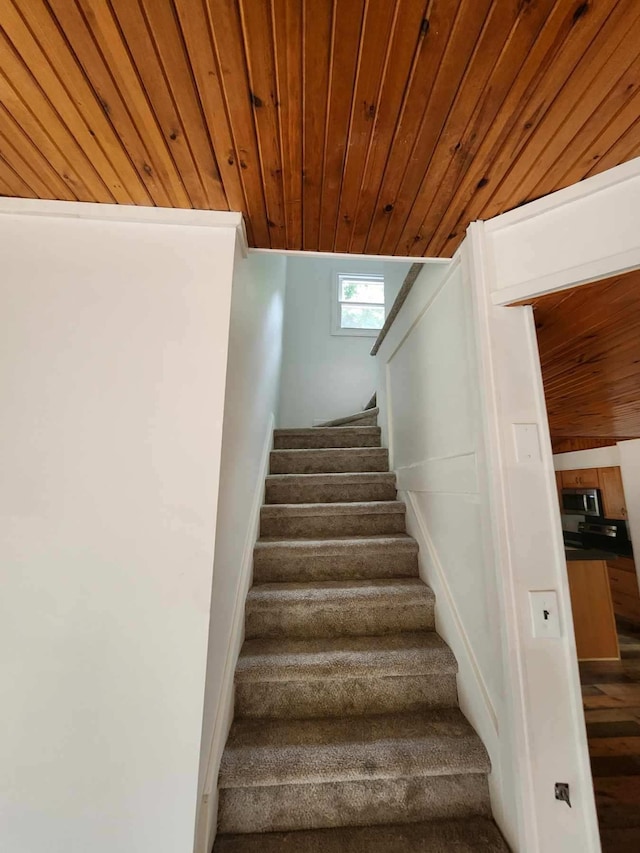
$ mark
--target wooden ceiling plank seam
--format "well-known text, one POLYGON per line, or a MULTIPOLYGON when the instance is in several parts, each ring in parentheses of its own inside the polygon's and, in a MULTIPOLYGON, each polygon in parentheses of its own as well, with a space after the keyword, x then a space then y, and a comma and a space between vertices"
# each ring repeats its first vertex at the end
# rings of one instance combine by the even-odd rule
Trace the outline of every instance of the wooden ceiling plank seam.
POLYGON ((527 7, 512 3, 508 12, 501 0, 494 0, 490 6, 452 103, 434 144, 412 206, 406 213, 402 227, 398 221, 390 221, 385 239, 387 245, 394 243, 394 252, 409 255, 421 255, 424 249, 421 231, 428 212, 432 207, 434 198, 440 194, 447 167, 461 149, 470 118, 475 115, 496 69, 500 56, 527 7))
POLYGON ((70 89, 70 83, 85 83, 84 78, 68 51, 61 50, 54 63, 49 57, 46 47, 38 40, 48 38, 49 34, 41 28, 37 36, 32 30, 20 7, 16 4, 21 0, 12 0, 3 6, 3 30, 11 41, 16 52, 28 67, 30 72, 68 130, 74 137, 118 203, 148 203, 150 199, 146 189, 132 166, 129 158, 92 93, 79 103, 70 89), (72 79, 75 71, 76 79, 72 79))
POLYGON ((181 116, 177 111, 158 50, 143 9, 138 0, 110 0, 95 7, 95 0, 77 0, 94 26, 103 54, 113 55, 112 65, 117 69, 119 86, 125 93, 131 109, 136 111, 148 126, 155 127, 167 146, 181 184, 175 187, 176 193, 183 189, 186 208, 207 209, 207 194, 194 159, 181 116))
POLYGON ((498 118, 491 126, 476 153, 474 159, 451 199, 447 210, 425 250, 428 255, 452 254, 464 237, 467 223, 479 218, 479 211, 485 198, 490 197, 495 187, 495 174, 501 174, 496 165, 497 159, 511 135, 516 133, 530 99, 535 92, 539 82, 562 49, 568 36, 587 16, 580 17, 575 24, 563 0, 557 0, 525 59, 504 101, 498 118))
POLYGON ((45 57, 55 56, 57 61, 49 63, 54 74, 68 98, 82 118, 89 134, 95 141, 132 203, 147 204, 152 200, 143 178, 136 168, 125 143, 121 138, 110 117, 104 109, 82 65, 57 21, 48 0, 44 0, 38 7, 27 0, 13 0, 13 4, 25 27, 45 57))
MULTIPOLYGON (((416 77, 429 45, 427 34, 437 27, 430 25, 431 15, 435 0, 399 0, 401 8, 397 17, 397 27, 390 42, 389 55, 394 60, 387 63, 381 84, 378 100, 380 106, 376 113, 371 139, 366 155, 362 178, 349 231, 348 242, 336 249, 348 252, 363 252, 371 220, 371 212, 375 209, 387 164, 391 155, 396 129, 416 77), (407 49, 406 44, 415 45, 411 51, 407 49)), ((436 25, 439 19, 434 14, 436 25)))
POLYGON ((31 145, 50 166, 60 179, 74 194, 78 201, 87 201, 94 200, 93 194, 85 185, 82 179, 67 160, 54 140, 24 103, 5 76, 0 67, 0 100, 6 115, 10 118, 17 129, 24 137, 26 144, 31 145))
POLYGON ((426 109, 419 127, 411 154, 407 161, 392 212, 386 218, 384 231, 377 251, 387 253, 387 247, 396 245, 413 207, 417 201, 425 174, 429 170, 434 153, 449 121, 456 104, 469 92, 470 70, 478 53, 478 48, 497 0, 462 0, 459 14, 436 75, 433 88, 426 109))
POLYGON ((251 106, 246 62, 242 42, 242 30, 236 3, 231 0, 205 0, 217 66, 220 70, 220 83, 230 129, 233 137, 247 203, 248 213, 256 244, 267 249, 271 246, 267 217, 265 197, 258 151, 255 123, 251 106))
POLYGON ((400 15, 403 10, 402 2, 389 4, 386 0, 369 0, 366 7, 363 40, 366 46, 363 59, 359 62, 354 93, 354 104, 363 106, 361 110, 356 107, 353 111, 347 140, 343 179, 341 184, 335 232, 333 241, 334 251, 344 251, 349 244, 352 223, 373 141, 377 116, 383 106, 381 100, 382 88, 391 58, 391 51, 400 15))
POLYGON ((432 26, 438 3, 434 3, 426 39, 433 35, 437 40, 426 53, 424 64, 418 68, 411 89, 407 91, 384 171, 378 195, 372 210, 364 249, 366 253, 376 254, 379 250, 387 230, 388 220, 399 204, 404 207, 415 194, 410 191, 407 199, 400 197, 400 191, 430 106, 442 67, 463 16, 463 11, 470 7, 473 0, 460 0, 455 4, 444 1, 443 18, 441 24, 442 29, 432 26))
POLYGON ((341 184, 344 176, 344 167, 350 126, 353 118, 355 82, 357 78, 357 70, 362 59, 363 43, 362 39, 364 18, 368 0, 350 0, 347 4, 342 0, 336 6, 334 14, 334 43, 332 53, 332 65, 330 74, 329 105, 327 115, 322 187, 322 202, 320 216, 318 245, 320 251, 331 251, 334 247, 341 184))
MULTIPOLYGON (((588 145, 568 169, 566 162, 560 167, 565 170, 562 177, 556 180, 555 185, 559 188, 581 180, 593 171, 595 166, 598 166, 603 156, 609 152, 621 137, 620 127, 627 128, 622 135, 633 125, 640 113, 639 91, 626 91, 623 96, 624 100, 617 110, 597 127, 596 133, 588 145)), ((616 93, 612 93, 612 100, 617 97, 616 93)), ((606 104, 602 106, 606 110, 610 104, 606 104)))
POLYGON ((210 20, 205 0, 175 0, 176 12, 191 64, 195 82, 224 189, 230 210, 244 213, 245 224, 250 246, 254 243, 249 213, 249 206, 242 180, 239 157, 232 134, 220 80, 221 74, 214 51, 210 20))
POLYGON ((25 128, 29 127, 28 135, 34 134, 57 160, 57 155, 47 144, 48 139, 66 166, 62 174, 65 181, 71 182, 78 198, 84 201, 115 203, 115 198, 94 166, 89 160, 39 85, 0 27, 0 47, 4 61, 0 70, 0 98, 19 124, 25 128))
POLYGON ((11 190, 11 195, 26 198, 38 198, 37 194, 21 175, 19 175, 5 157, 4 152, 0 152, 0 167, 2 176, 4 181, 11 190))
MULTIPOLYGON (((4 133, 4 128, 0 123, 0 152, 5 162, 12 170, 18 176, 32 189, 35 197, 49 199, 55 199, 56 195, 43 178, 29 164, 4 133)), ((76 199, 68 189, 66 201, 76 199)))
POLYGON ((567 170, 567 164, 571 162, 571 168, 576 168, 580 162, 579 176, 584 175, 600 157, 595 147, 603 132, 622 111, 627 103, 634 98, 638 90, 636 83, 640 75, 640 55, 631 57, 626 69, 596 106, 594 110, 571 142, 558 155, 553 163, 534 187, 530 191, 533 196, 540 196, 548 186, 555 188, 568 185, 563 183, 567 170), (580 153, 576 155, 575 149, 580 144, 580 153))
POLYGON ((21 157, 27 169, 33 169, 52 193, 47 198, 73 201, 78 201, 77 197, 70 185, 66 183, 23 129, 15 120, 13 116, 6 108, 4 104, 0 103, 0 120, 4 140, 16 151, 16 155, 21 157))
POLYGON ((346 142, 342 181, 340 187, 332 246, 335 251, 347 242, 350 234, 352 218, 362 181, 366 162, 372 142, 375 116, 380 108, 380 93, 383 79, 390 61, 390 53, 401 7, 400 2, 391 4, 386 0, 368 0, 366 4, 360 55, 356 74, 350 123, 346 142))
POLYGON ((271 7, 277 93, 280 142, 284 191, 286 242, 288 249, 301 249, 303 244, 302 232, 303 210, 302 186, 303 154, 302 135, 300 131, 302 123, 302 7, 299 0, 273 0, 271 7))
POLYGON ((150 139, 145 140, 127 101, 119 88, 111 68, 82 9, 77 3, 66 0, 46 0, 61 35, 76 58, 87 82, 119 138, 139 177, 145 186, 153 204, 165 207, 180 206, 180 199, 172 191, 172 176, 166 167, 168 162, 171 170, 173 163, 166 155, 162 145, 156 147, 158 133, 154 135, 152 127, 150 139))
POLYGON ((433 0, 426 17, 420 25, 420 36, 416 60, 411 69, 411 76, 403 93, 403 98, 385 161, 377 182, 377 192, 369 212, 365 240, 359 240, 360 251, 373 253, 377 252, 386 231, 388 219, 398 201, 398 192, 432 96, 436 80, 459 18, 467 0, 459 0, 455 3, 437 0, 433 0))
POLYGON ((618 49, 627 36, 635 32, 634 28, 640 18, 640 4, 635 0, 628 0, 627 4, 619 2, 578 62, 536 125, 536 132, 529 137, 512 168, 491 201, 490 210, 501 210, 515 197, 528 198, 535 185, 539 170, 546 169, 558 152, 558 147, 563 146, 562 150, 571 144, 609 89, 624 73, 628 65, 626 54, 618 49))
POLYGON ((189 149, 202 186, 205 192, 206 209, 229 210, 220 174, 192 71, 173 1, 159 3, 155 0, 138 0, 150 37, 154 43, 174 109, 180 119, 185 137, 185 142, 189 149))
MULTIPOLYGON (((498 115, 510 90, 530 50, 554 5, 557 0, 544 0, 532 6, 519 4, 513 24, 496 60, 490 76, 468 119, 457 143, 448 149, 439 145, 442 175, 421 192, 427 204, 418 227, 413 229, 413 236, 409 233, 401 237, 400 244, 406 243, 408 250, 406 254, 422 255, 446 212, 451 199, 458 189, 467 169, 472 167, 479 147, 487 132, 498 115)), ((478 184, 485 179, 480 178, 478 184)))
MULTIPOLYGON (((620 163, 625 162, 635 157, 640 156, 640 120, 636 120, 602 157, 587 173, 584 177, 590 177, 600 173, 620 163)), ((633 107, 638 108, 634 98, 633 107)))
POLYGON ((305 0, 303 8, 303 205, 304 212, 303 231, 303 248, 307 251, 317 251, 318 247, 326 116, 327 115, 333 22, 333 3, 305 0))
MULTIPOLYGON (((532 136, 536 135, 538 129, 559 94, 575 72, 584 54, 596 39, 614 10, 608 5, 588 7, 592 12, 579 17, 574 27, 570 27, 562 48, 556 52, 551 61, 539 78, 536 86, 523 100, 516 127, 504 140, 492 163, 492 179, 474 196, 474 206, 477 218, 488 219, 495 215, 492 211, 497 209, 494 201, 516 168, 522 153, 532 136)), ((508 204, 509 209, 531 200, 514 197, 508 204)))
MULTIPOLYGON (((155 165, 157 170, 159 163, 166 190, 173 198, 173 206, 185 209, 193 208, 178 160, 174 155, 174 148, 164 131, 146 89, 144 80, 137 65, 129 43, 117 17, 111 0, 98 3, 93 0, 74 0, 79 12, 83 18, 95 44, 107 67, 134 123, 148 141, 157 156, 155 165)), ((53 2, 65 4, 67 0, 47 0, 53 2)))
POLYGON ((272 13, 270 0, 251 0, 249 9, 245 4, 245 0, 239 0, 240 16, 254 123, 256 130, 259 162, 265 194, 265 199, 271 248, 286 249, 286 222, 280 141, 277 92, 272 23, 272 13))

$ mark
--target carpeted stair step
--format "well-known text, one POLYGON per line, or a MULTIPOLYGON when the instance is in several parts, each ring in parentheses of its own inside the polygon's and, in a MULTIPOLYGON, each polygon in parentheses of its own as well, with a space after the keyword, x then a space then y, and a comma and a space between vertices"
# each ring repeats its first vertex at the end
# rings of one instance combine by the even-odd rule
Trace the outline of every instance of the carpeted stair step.
POLYGON ((353 472, 366 472, 389 471, 387 448, 373 447, 363 448, 333 448, 289 450, 273 450, 270 455, 270 474, 276 474, 348 473, 353 472))
POLYGON ((303 538, 382 535, 405 532, 405 503, 395 501, 264 505, 261 510, 260 531, 262 537, 272 537, 292 539, 303 538))
POLYGON ((273 583, 254 585, 248 593, 246 604, 246 638, 307 637, 325 637, 367 635, 379 635, 409 631, 428 631, 434 629, 434 594, 420 579, 377 579, 364 581, 327 581, 311 583, 273 583))
POLYGON ((419 711, 436 707, 451 707, 457 704, 456 676, 457 664, 451 650, 434 631, 370 637, 349 637, 313 639, 248 640, 243 646, 236 669, 235 713, 237 717, 270 717, 289 718, 329 717, 419 711))
POLYGON ((311 830, 295 832, 259 834, 222 835, 217 838, 213 853, 480 853, 509 853, 509 849, 493 821, 482 817, 472 817, 463 820, 387 825, 347 827, 343 828, 311 830))
POLYGON ((335 427, 349 424, 362 426, 365 425, 376 425, 379 412, 379 407, 376 406, 350 415, 328 421, 317 425, 315 428, 335 427))
POLYGON ((220 769, 219 831, 234 833, 309 829, 334 826, 367 825, 490 814, 486 778, 491 766, 484 746, 458 709, 449 708, 414 714, 365 716, 337 719, 283 720, 240 720, 233 723, 220 769))
POLYGON ((391 501, 396 499, 396 478, 393 472, 358 472, 345 474, 300 474, 270 475, 266 479, 265 504, 275 504, 349 502, 376 501, 391 501))
POLYGON ((381 429, 376 426, 344 426, 327 428, 314 427, 310 428, 280 429, 274 431, 274 449, 304 449, 327 448, 368 447, 380 447, 381 441, 381 429))
POLYGON ((415 540, 405 534, 386 537, 367 537, 329 540, 257 541, 254 551, 254 583, 318 581, 360 579, 418 577, 418 546, 415 540))

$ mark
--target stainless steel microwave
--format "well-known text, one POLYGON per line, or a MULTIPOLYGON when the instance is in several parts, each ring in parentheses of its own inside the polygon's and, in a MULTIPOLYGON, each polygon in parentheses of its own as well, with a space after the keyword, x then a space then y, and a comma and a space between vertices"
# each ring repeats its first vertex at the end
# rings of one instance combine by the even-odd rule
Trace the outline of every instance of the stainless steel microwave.
POLYGON ((601 504, 600 493, 597 488, 582 489, 563 489, 561 493, 561 509, 562 513, 594 517, 601 517, 601 504))

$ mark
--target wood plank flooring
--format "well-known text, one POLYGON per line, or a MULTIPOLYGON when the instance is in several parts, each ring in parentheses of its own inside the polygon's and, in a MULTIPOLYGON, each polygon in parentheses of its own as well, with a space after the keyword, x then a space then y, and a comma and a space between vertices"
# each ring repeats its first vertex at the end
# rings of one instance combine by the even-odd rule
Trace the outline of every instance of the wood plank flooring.
POLYGON ((603 853, 629 853, 640 850, 640 627, 620 621, 618 626, 621 660, 613 662, 580 662, 583 702, 603 853))

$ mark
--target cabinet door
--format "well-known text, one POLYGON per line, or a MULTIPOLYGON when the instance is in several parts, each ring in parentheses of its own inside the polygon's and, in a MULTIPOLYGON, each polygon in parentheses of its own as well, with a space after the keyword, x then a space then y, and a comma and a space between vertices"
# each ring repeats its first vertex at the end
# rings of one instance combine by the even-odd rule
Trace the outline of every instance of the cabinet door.
POLYGON ((608 518, 617 519, 626 519, 627 515, 622 481, 620 467, 608 467, 599 469, 599 478, 602 495, 604 515, 608 518))
POLYGON ((598 469, 575 469, 577 470, 565 471, 562 472, 563 488, 598 488, 599 484, 598 469))
POLYGON ((560 508, 562 508, 562 502, 561 493, 563 486, 563 480, 561 471, 556 471, 555 474, 556 480, 556 484, 558 496, 558 500, 560 508))

